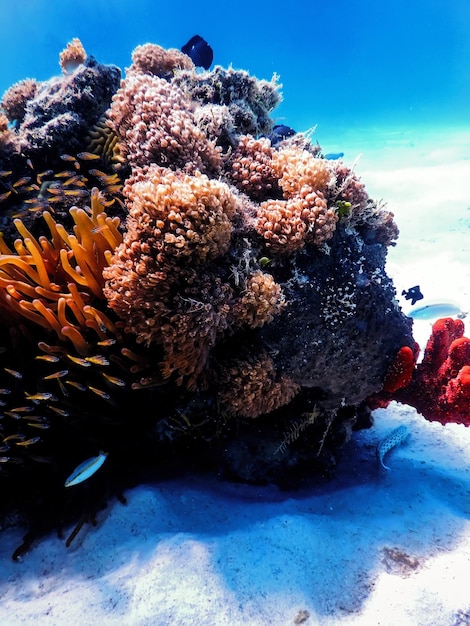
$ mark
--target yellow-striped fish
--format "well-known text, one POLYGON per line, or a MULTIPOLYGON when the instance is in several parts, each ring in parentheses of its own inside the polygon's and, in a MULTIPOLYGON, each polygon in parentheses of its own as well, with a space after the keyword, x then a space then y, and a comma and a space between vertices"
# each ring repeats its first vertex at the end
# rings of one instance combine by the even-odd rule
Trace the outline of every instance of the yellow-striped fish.
POLYGON ((98 455, 90 458, 79 464, 69 477, 65 480, 65 487, 68 487, 76 485, 88 479, 102 466, 108 455, 106 452, 100 451, 98 455))

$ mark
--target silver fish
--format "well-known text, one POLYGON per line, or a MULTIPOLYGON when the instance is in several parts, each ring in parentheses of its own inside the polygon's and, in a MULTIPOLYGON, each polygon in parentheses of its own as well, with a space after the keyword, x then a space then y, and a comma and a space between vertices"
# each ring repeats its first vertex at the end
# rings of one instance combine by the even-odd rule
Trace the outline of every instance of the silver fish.
POLYGON ((65 480, 65 487, 68 487, 76 485, 88 479, 102 466, 108 455, 107 452, 100 451, 96 457, 92 457, 79 464, 69 477, 65 480))
POLYGON ((409 430, 405 425, 401 425, 393 431, 378 444, 377 449, 377 457, 379 462, 384 469, 390 470, 390 468, 384 464, 383 460, 385 455, 392 449, 404 441, 409 435, 409 430))

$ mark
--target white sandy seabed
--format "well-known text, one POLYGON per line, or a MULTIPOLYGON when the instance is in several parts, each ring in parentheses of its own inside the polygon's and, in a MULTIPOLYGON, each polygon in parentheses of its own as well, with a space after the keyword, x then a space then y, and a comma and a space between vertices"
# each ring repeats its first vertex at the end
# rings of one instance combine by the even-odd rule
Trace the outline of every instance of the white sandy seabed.
MULTIPOLYGON (((470 428, 426 422, 411 408, 393 404, 387 409, 376 411, 374 428, 356 433, 345 449, 334 480, 321 487, 286 494, 271 488, 250 487, 197 477, 138 487, 127 494, 128 504, 113 503, 100 515, 98 528, 84 528, 68 550, 54 534, 42 539, 18 562, 11 562, 11 552, 22 542, 20 529, 5 529, 0 536, 0 626, 39 625, 210 626, 266 625, 461 626, 470 623, 470 428), (376 465, 376 443, 402 423, 410 429, 408 440, 388 455, 389 472, 376 465)), ((456 301, 463 312, 470 311, 470 133, 456 130, 386 131, 368 129, 343 136, 341 146, 322 145, 326 150, 342 149, 349 164, 361 153, 356 169, 372 197, 385 199, 395 215, 401 231, 398 245, 389 251, 388 270, 399 292, 419 283, 427 303, 456 301)), ((415 323, 415 335, 423 348, 430 329, 431 319, 415 323)), ((410 304, 402 299, 405 313, 410 304)))

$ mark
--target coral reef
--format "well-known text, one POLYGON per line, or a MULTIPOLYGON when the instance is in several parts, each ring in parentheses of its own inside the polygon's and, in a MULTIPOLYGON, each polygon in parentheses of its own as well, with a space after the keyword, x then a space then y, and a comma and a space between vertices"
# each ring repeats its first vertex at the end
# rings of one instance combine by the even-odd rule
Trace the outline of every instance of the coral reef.
MULTIPOLYGON (((2 237, 0 244, 0 382, 2 409, 0 424, 0 482, 5 488, 0 514, 13 504, 24 508, 34 530, 39 534, 46 507, 53 508, 55 521, 80 518, 68 542, 104 499, 149 471, 167 471, 173 467, 209 467, 245 481, 288 483, 307 471, 325 475, 334 466, 336 454, 353 429, 371 425, 366 401, 386 387, 389 394, 408 383, 414 346, 410 322, 396 305, 394 285, 384 270, 387 250, 399 234, 390 212, 369 198, 360 180, 346 164, 329 162, 307 136, 290 133, 271 142, 272 111, 280 100, 278 80, 258 80, 244 71, 220 68, 198 73, 186 55, 151 44, 137 47, 122 82, 118 68, 100 65, 74 42, 62 54, 63 76, 38 84, 33 95, 20 94, 15 127, 0 126, 2 237), (84 459, 96 457, 100 449, 109 453, 105 465, 88 480, 64 493, 64 480, 84 459)), ((458 407, 468 375, 465 367, 454 375, 448 393, 458 407)))

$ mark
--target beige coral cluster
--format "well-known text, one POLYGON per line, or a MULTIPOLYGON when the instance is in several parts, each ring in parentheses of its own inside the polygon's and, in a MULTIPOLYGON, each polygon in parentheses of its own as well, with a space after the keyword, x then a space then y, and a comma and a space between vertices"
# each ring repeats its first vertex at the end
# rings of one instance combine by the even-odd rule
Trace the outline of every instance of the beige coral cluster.
POLYGON ((299 386, 285 374, 279 374, 273 361, 267 354, 262 354, 256 359, 237 361, 227 366, 223 373, 219 398, 220 403, 228 412, 249 418, 255 418, 262 414, 268 413, 288 403, 299 392, 299 386))
POLYGON ((132 64, 127 71, 128 75, 133 72, 153 75, 162 78, 171 78, 176 71, 184 69, 189 70, 196 68, 189 56, 174 48, 166 49, 156 44, 148 43, 136 47, 132 54, 132 64))
POLYGON ((250 136, 242 136, 226 164, 227 177, 242 191, 255 201, 261 201, 257 208, 256 229, 269 249, 276 254, 290 255, 300 250, 308 243, 319 245, 333 237, 338 216, 334 206, 328 207, 327 196, 333 177, 327 161, 314 155, 300 146, 289 144, 276 150, 272 148, 271 143, 267 138, 254 139, 250 136))
POLYGON ((292 198, 298 196, 307 188, 311 190, 325 192, 331 179, 331 175, 327 160, 315 157, 310 152, 294 147, 284 147, 273 153, 272 167, 276 176, 279 180, 279 184, 286 198, 292 198))
POLYGON ((3 96, 0 106, 9 120, 19 123, 24 119, 27 104, 36 94, 38 85, 35 79, 24 79, 15 84, 8 89, 3 96))
POLYGON ((228 178, 243 192, 253 199, 258 200, 269 198, 275 193, 278 188, 277 180, 279 177, 273 169, 273 149, 268 138, 255 139, 249 135, 243 135, 240 139, 228 162, 227 171, 228 178))
POLYGON ((308 242, 319 245, 333 236, 338 217, 334 209, 329 209, 323 195, 310 189, 305 198, 297 197, 287 200, 269 200, 261 203, 257 217, 257 230, 263 237, 268 247, 275 253, 288 255, 297 252, 308 242))
POLYGON ((272 321, 275 315, 281 312, 286 304, 285 298, 280 285, 276 282, 271 274, 260 271, 256 271, 246 279, 246 286, 240 298, 235 304, 233 308, 233 314, 239 324, 245 324, 252 328, 257 328, 272 321))
POLYGON ((232 226, 231 221, 236 209, 235 199, 226 184, 209 178, 198 171, 192 176, 153 165, 147 172, 146 178, 125 189, 131 206, 123 244, 116 250, 110 266, 104 273, 107 282, 104 292, 109 304, 125 322, 127 330, 135 334, 139 342, 147 344, 155 343, 163 346, 162 371, 166 377, 177 371, 181 383, 183 376, 189 377, 188 386, 193 385, 198 375, 204 368, 208 355, 220 332, 226 328, 232 289, 204 265, 226 252, 230 243, 232 226))
POLYGON ((220 170, 221 164, 220 149, 208 139, 195 122, 192 103, 182 90, 160 77, 142 73, 132 72, 122 82, 121 87, 113 97, 109 116, 110 124, 120 139, 121 150, 131 167, 140 167, 153 163, 192 173, 198 171, 215 174, 220 170))
POLYGON ((60 54, 59 59, 59 63, 63 73, 68 74, 72 73, 79 65, 84 63, 87 57, 87 55, 80 39, 74 38, 69 42, 64 50, 60 54))

